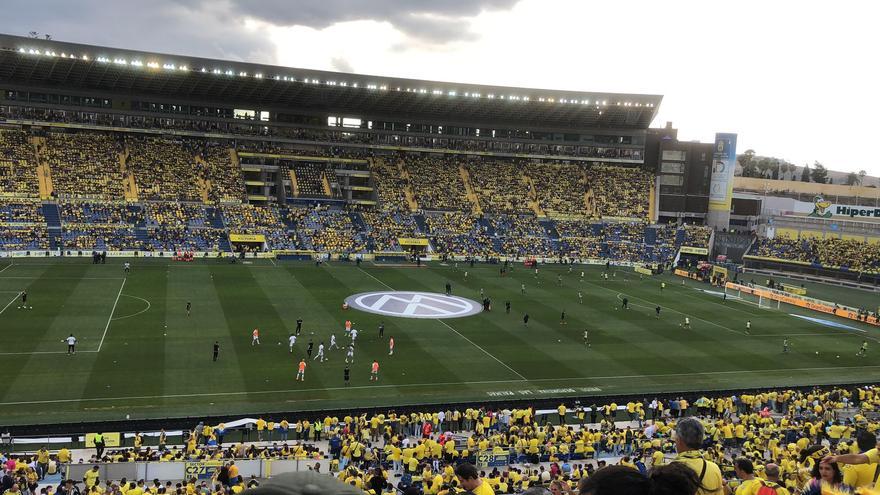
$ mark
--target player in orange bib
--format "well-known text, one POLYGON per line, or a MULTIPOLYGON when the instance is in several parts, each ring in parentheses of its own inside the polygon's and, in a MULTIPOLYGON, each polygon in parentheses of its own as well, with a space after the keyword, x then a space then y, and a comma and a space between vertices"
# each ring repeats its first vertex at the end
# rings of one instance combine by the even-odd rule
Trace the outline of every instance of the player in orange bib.
POLYGON ((260 343, 259 336, 259 329, 255 327, 252 333, 252 346, 261 344, 260 343))
POLYGON ((374 361, 371 366, 371 374, 370 381, 378 381, 379 365, 378 361, 374 361))
POLYGON ((393 336, 391 336, 389 342, 389 356, 392 355, 393 355, 394 349, 394 340, 393 336))
POLYGON ((352 327, 352 323, 350 320, 346 320, 345 323, 345 331, 349 333, 352 327))
POLYGON ((298 367, 298 371, 296 376, 296 380, 299 381, 304 381, 304 375, 307 364, 303 358, 299 363, 298 367))

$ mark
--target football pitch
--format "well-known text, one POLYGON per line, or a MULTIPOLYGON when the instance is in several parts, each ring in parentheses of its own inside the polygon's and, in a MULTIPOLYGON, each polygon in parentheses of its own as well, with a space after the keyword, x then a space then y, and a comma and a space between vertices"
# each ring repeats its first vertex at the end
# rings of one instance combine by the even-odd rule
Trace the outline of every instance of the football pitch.
MULTIPOLYGON (((386 266, 335 262, 316 267, 315 263, 260 260, 234 264, 213 259, 181 264, 159 259, 132 259, 132 273, 124 275, 121 260, 109 258, 106 265, 92 265, 90 259, 48 259, 0 260, 0 358, 4 377, 0 382, 0 417, 3 424, 32 424, 213 415, 228 416, 289 412, 292 420, 310 410, 521 399, 536 400, 575 396, 634 394, 878 381, 880 377, 880 331, 862 324, 787 306, 764 308, 751 301, 727 298, 704 284, 667 275, 641 277, 628 268, 616 268, 607 282, 602 278, 603 267, 542 266, 538 275, 518 264, 502 278, 497 265, 386 266), (481 301, 480 289, 492 300, 492 311, 459 318, 417 320, 341 308, 347 296, 373 291, 413 291, 443 293, 448 281, 455 296, 481 301), (309 359, 304 382, 295 381, 297 363, 305 356, 308 340, 328 345, 333 332, 341 348, 350 341, 343 328, 348 319, 359 332, 349 387, 343 382, 344 350, 328 350, 326 363, 309 359), (287 341, 298 317, 303 319, 303 330, 292 354, 287 341), (69 357, 64 339, 72 332, 78 340, 76 354, 69 357), (379 381, 369 381, 372 360, 380 362, 379 381), (869 341, 868 357, 855 356, 863 339, 869 341), (252 346, 251 331, 259 327, 261 344, 252 346), (217 362, 211 361, 214 341, 222 346, 217 362), (25 288, 29 296, 23 308, 17 293, 25 288), (783 354, 782 339, 791 339, 791 351, 783 354), (388 338, 395 339, 394 355, 389 355, 388 338), (385 323, 385 337, 378 338, 379 323, 385 323), (589 330, 590 347, 584 343, 583 330, 589 330), (192 302, 192 314, 186 315, 186 301, 192 302), (504 301, 511 301, 511 313, 505 313, 504 301), (681 325, 689 317, 691 329, 681 325)), ((833 289, 850 304, 871 307, 877 297, 862 291, 833 289)))

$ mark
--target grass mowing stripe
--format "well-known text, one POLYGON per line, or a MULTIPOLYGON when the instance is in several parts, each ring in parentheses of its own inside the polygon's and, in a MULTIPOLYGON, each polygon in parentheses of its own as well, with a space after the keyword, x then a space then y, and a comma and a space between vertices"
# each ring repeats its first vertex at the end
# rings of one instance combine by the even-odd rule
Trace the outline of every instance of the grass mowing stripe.
MULTIPOLYGON (((210 393, 178 394, 141 396, 99 397, 76 399, 67 399, 32 401, 0 402, 0 406, 24 405, 29 404, 48 404, 105 401, 142 400, 170 399, 192 397, 204 397, 250 395, 336 391, 382 388, 460 386, 509 383, 514 384, 521 384, 523 380, 501 380, 462 382, 438 382, 399 384, 338 387, 324 387, 305 389, 290 389, 247 391, 237 391, 210 393)), ((565 381, 629 380, 636 379, 673 377, 697 375, 723 375, 745 373, 815 372, 820 371, 874 369, 880 368, 880 365, 868 365, 864 366, 793 368, 748 370, 730 370, 674 373, 596 376, 548 378, 525 380, 530 383, 565 381)))
MULTIPOLYGON (((441 319, 436 320, 442 325, 452 331, 460 337, 506 368, 522 380, 527 381, 527 379, 521 374, 482 347, 478 345, 441 319)), ((379 279, 358 266, 358 269, 390 290, 395 290, 394 288, 379 279)))
POLYGON ((114 314, 123 290, 127 279, 123 279, 123 281, 118 292, 109 316, 97 349, 97 352, 100 352, 102 348, 105 339, 110 326, 113 320, 113 314, 114 314))

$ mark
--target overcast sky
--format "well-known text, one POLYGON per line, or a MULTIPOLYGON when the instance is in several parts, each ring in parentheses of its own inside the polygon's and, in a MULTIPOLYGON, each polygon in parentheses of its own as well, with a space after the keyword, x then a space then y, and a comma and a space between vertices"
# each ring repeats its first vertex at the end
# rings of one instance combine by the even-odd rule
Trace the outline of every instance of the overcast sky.
POLYGON ((309 1, 275 0, 119 0, 4 0, 0 31, 11 34, 48 33, 59 40, 310 68, 437 80, 571 90, 664 94, 655 127, 672 120, 682 139, 711 141, 716 131, 739 133, 738 152, 753 148, 758 154, 785 158, 800 165, 817 160, 834 170, 880 172, 876 140, 880 139, 880 70, 878 64, 880 1, 735 1, 571 0, 331 0, 309 1))

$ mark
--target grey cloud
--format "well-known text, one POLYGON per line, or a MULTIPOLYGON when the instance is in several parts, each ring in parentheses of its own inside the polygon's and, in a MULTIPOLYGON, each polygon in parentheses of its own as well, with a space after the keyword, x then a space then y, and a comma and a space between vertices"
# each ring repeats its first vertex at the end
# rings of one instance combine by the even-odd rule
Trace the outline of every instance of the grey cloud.
POLYGON ((96 0, 44 0, 38 3, 26 0, 5 0, 3 14, 0 18, 0 32, 26 36, 29 31, 51 34, 57 40, 158 52, 269 63, 274 61, 274 46, 268 37, 246 31, 233 19, 214 9, 203 9, 195 1, 187 4, 174 0, 152 0, 145 2, 122 0, 107 2, 96 0))
POLYGON ((331 65, 333 70, 344 73, 353 73, 355 72, 353 67, 349 61, 343 57, 335 57, 331 59, 331 65))
MULTIPOLYGON (((301 25, 319 29, 341 22, 363 20, 387 21, 411 37, 430 42, 444 43, 453 41, 474 39, 476 35, 468 30, 468 25, 462 18, 476 15, 485 10, 503 10, 511 8, 520 0, 330 0, 295 2, 286 0, 227 0, 229 7, 242 16, 250 16, 277 25, 301 25)), ((208 6, 217 0, 201 0, 208 6)), ((184 3, 191 3, 184 0, 178 0, 184 3)))

